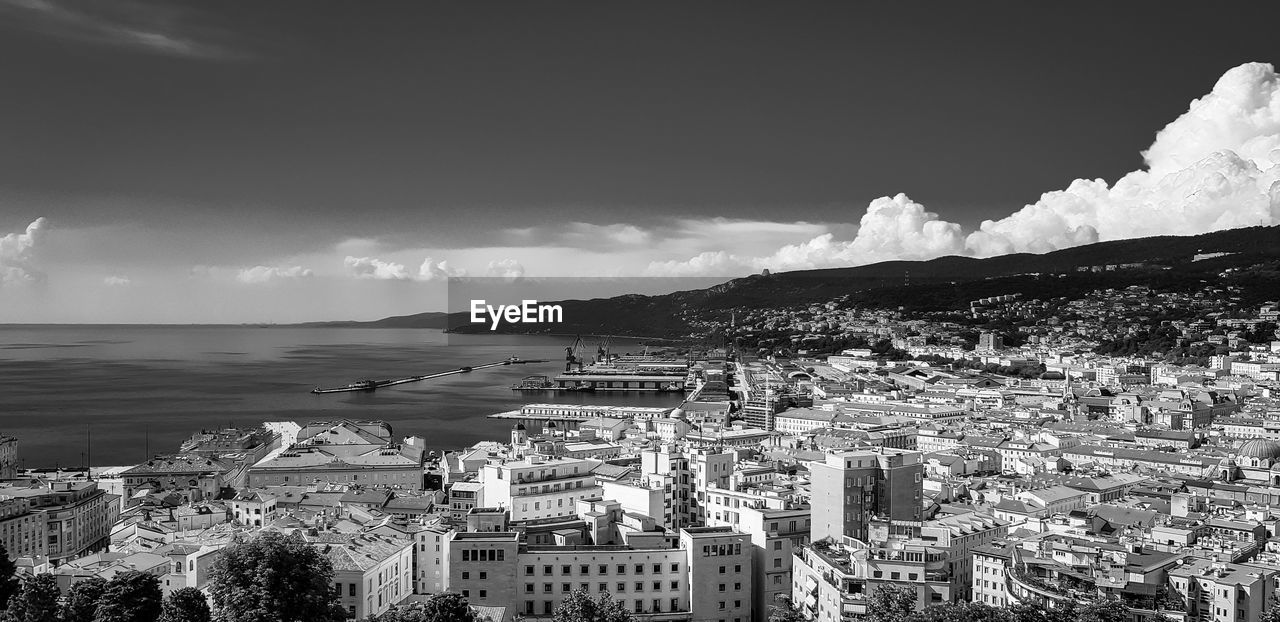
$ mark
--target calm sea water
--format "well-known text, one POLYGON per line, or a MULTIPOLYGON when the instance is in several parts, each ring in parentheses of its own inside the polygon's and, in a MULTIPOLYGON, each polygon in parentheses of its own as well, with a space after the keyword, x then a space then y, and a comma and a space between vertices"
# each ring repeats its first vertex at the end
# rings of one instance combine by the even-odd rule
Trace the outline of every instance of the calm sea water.
MULTIPOLYGON (((527 402, 593 403, 674 406, 680 394, 514 392, 508 388, 528 374, 553 375, 562 369, 566 338, 537 336, 471 338, 423 329, 373 329, 133 326, 0 326, 0 433, 19 437, 19 456, 26 467, 83 465, 90 435, 93 465, 129 465, 144 460, 149 445, 151 453, 176 451, 180 443, 201 428, 254 425, 271 420, 377 419, 390 422, 397 436, 420 435, 435 449, 453 449, 483 440, 507 438, 511 423, 485 418, 489 414, 514 409, 527 402), (551 359, 550 363, 504 366, 382 389, 372 393, 310 394, 315 386, 341 386, 358 379, 419 375, 512 357, 551 359)), ((613 352, 640 351, 637 343, 614 340, 613 352)))

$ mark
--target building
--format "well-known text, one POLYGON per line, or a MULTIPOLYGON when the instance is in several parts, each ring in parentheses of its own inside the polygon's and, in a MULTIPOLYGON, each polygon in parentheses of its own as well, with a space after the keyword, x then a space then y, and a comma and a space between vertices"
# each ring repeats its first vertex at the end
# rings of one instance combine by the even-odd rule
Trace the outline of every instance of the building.
POLYGON ((753 619, 752 583, 754 574, 752 545, 748 536, 728 527, 687 527, 680 532, 680 546, 687 555, 687 584, 689 588, 689 605, 693 619, 713 619, 737 622, 747 622, 753 619))
POLYGON ((1182 600, 1187 613, 1187 619, 1202 622, 1258 622, 1270 603, 1275 592, 1276 568, 1262 565, 1216 562, 1212 560, 1192 558, 1182 565, 1168 572, 1173 594, 1182 600))
POLYGON ((810 465, 812 496, 812 541, 831 538, 838 543, 845 535, 866 542, 870 533, 869 529, 872 518, 883 518, 889 521, 891 534, 916 534, 921 524, 923 466, 921 453, 916 451, 880 448, 878 451, 858 450, 828 454, 824 462, 815 462, 810 465))
POLYGON ((146 462, 113 474, 112 479, 117 482, 126 508, 136 504, 135 498, 139 493, 160 492, 176 492, 188 503, 218 498, 223 486, 237 487, 243 483, 243 468, 214 456, 195 454, 158 455, 146 462))
POLYGON ((713 487, 708 490, 707 525, 729 527, 748 536, 750 540, 754 571, 752 589, 754 600, 752 609, 754 622, 764 622, 772 608, 783 600, 790 599, 793 551, 809 542, 811 521, 809 505, 787 496, 768 494, 762 489, 724 490, 713 487))
POLYGON ((952 600, 947 552, 926 545, 919 541, 893 539, 872 547, 849 536, 836 539, 817 540, 795 551, 791 601, 801 607, 806 618, 818 622, 842 622, 868 614, 867 599, 880 585, 892 585, 908 590, 916 595, 915 610, 952 600))
POLYGON ((276 518, 277 502, 276 496, 265 490, 246 489, 238 492, 228 503, 234 521, 247 526, 261 527, 269 524, 276 518))
POLYGON ((16 538, 19 550, 34 551, 39 548, 22 544, 24 538, 35 537, 41 529, 23 518, 27 511, 44 522, 44 549, 42 553, 54 567, 67 560, 77 558, 90 552, 106 548, 111 527, 117 515, 111 498, 92 481, 50 481, 39 486, 29 487, 0 486, 0 504, 14 499, 25 503, 25 511, 22 505, 11 505, 9 520, 0 521, 23 530, 16 538))
POLYGON ((403 600, 414 591, 413 561, 414 549, 412 540, 365 534, 355 536, 328 532, 315 536, 307 536, 308 541, 330 559, 334 567, 334 589, 338 592, 340 604, 347 610, 349 618, 360 619, 385 612, 393 605, 403 600))
POLYGON ((977 346, 977 350, 982 351, 994 351, 1004 349, 1003 337, 996 333, 984 332, 979 335, 979 340, 977 346))
POLYGON ((0 480, 10 480, 16 478, 19 470, 18 451, 17 453, 18 440, 14 437, 0 434, 0 480))
POLYGON ((479 483, 482 487, 483 506, 507 509, 513 522, 574 515, 577 500, 599 497, 603 490, 596 480, 593 470, 602 463, 598 460, 555 457, 534 454, 520 460, 492 460, 481 468, 479 483))
POLYGON ((0 499, 0 542, 5 548, 10 559, 21 557, 40 558, 46 555, 47 522, 42 514, 34 511, 29 500, 24 497, 0 499))

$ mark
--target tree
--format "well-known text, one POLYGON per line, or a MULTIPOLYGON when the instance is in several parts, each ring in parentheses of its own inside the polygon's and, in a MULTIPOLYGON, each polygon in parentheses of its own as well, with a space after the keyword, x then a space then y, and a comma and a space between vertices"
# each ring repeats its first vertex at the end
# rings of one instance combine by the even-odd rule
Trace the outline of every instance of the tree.
POLYGON ((58 600, 61 594, 56 579, 52 574, 44 573, 22 578, 18 592, 9 599, 6 620, 13 622, 58 622, 58 600))
POLYGON ((1259 622, 1280 622, 1280 594, 1274 594, 1269 600, 1265 609, 1260 617, 1259 622))
POLYGON ((77 622, 93 620, 99 600, 106 587, 107 581, 100 576, 93 576, 76 582, 71 585, 66 594, 65 601, 62 606, 60 616, 63 622, 77 622))
POLYGON ((211 612, 205 595, 198 589, 190 587, 186 587, 175 591, 165 598, 158 622, 211 622, 211 612))
POLYGON ((401 607, 395 607, 380 615, 370 616, 365 622, 477 622, 478 618, 466 599, 457 593, 441 593, 432 596, 428 601, 415 603, 401 607))
POLYGON ((866 607, 868 613, 864 615, 866 622, 905 622, 915 609, 917 598, 915 591, 891 584, 876 586, 867 600, 866 607))
POLYGON ((307 543, 297 531, 288 536, 275 532, 263 532, 252 539, 232 544, 223 549, 211 569, 209 589, 218 619, 228 622, 319 622, 340 621, 346 618, 331 588, 333 565, 321 550, 307 543))
POLYGON ((1130 619, 1130 608, 1121 601, 1113 599, 1103 599, 1087 604, 1073 622, 1125 622, 1130 619))
POLYGON ((9 559, 8 551, 4 545, 0 543, 0 612, 7 608, 10 598, 17 592, 20 586, 19 582, 16 576, 16 566, 13 561, 9 559))
POLYGON ((1011 622, 1011 615, 1004 609, 998 608, 982 603, 948 603, 929 607, 923 610, 912 613, 908 618, 908 622, 1011 622))
POLYGON ((612 600, 607 592, 602 593, 595 601, 586 590, 578 589, 570 593, 555 610, 552 618, 553 622, 630 622, 632 618, 631 614, 621 602, 612 600))
POLYGON ((789 598, 783 598, 780 602, 772 606, 767 622, 805 622, 805 618, 799 608, 793 604, 789 598))
POLYGON ((107 582, 100 597, 93 622, 155 622, 162 609, 162 594, 158 577, 139 571, 127 571, 117 575, 107 582))

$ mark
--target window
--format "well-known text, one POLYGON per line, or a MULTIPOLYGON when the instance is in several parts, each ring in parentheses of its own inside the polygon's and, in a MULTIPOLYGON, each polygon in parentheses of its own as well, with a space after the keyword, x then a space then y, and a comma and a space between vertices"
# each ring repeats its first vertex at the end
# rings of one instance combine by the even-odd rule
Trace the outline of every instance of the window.
POLYGON ((741 589, 741 583, 735 583, 734 586, 734 590, 736 591, 740 591, 741 589))
POLYGON ((526 583, 525 586, 525 592, 528 593, 534 593, 535 587, 534 589, 534 584, 530 583, 526 583))
POLYGON ((598 574, 602 575, 602 576, 607 574, 607 565, 601 564, 598 568, 598 574))
POLYGON ((534 566, 530 565, 526 565, 528 566, 525 566, 525 574, 528 575, 533 575, 534 573, 534 566))
POLYGON ((742 571, 742 567, 740 564, 736 564, 734 568, 735 573, 741 573, 742 571))
POLYGON ((777 551, 782 549, 782 540, 778 540, 773 543, 774 544, 773 548, 776 552, 777 551))
POLYGON ((678 572, 679 570, 679 563, 672 563, 671 566, 671 572, 678 572))
POLYGON ((625 593, 625 583, 621 582, 618 582, 615 587, 616 587, 616 591, 619 593, 625 593))
POLYGON ((900 579, 900 575, 901 573, 897 571, 893 571, 890 576, 891 580, 896 580, 900 579))
POLYGON ((542 571, 543 575, 551 575, 552 573, 552 566, 550 565, 544 565, 542 571))
POLYGON ((356 596, 356 584, 351 582, 348 586, 348 596, 356 596))
POLYGON ((471 573, 465 571, 461 573, 461 577, 463 580, 467 580, 470 578, 469 575, 471 573))
POLYGON ((550 593, 554 590, 551 583, 544 583, 543 586, 543 592, 546 593, 550 593))
POLYGON ((622 564, 618 564, 616 568, 616 573, 619 575, 625 575, 626 573, 626 566, 622 564))
POLYGON ((567 594, 567 593, 571 591, 571 585, 568 583, 562 583, 562 592, 567 594))
POLYGON ((775 558, 773 561, 773 567, 776 568, 780 568, 782 565, 782 559, 780 558, 775 558))
POLYGON ((469 597, 469 590, 462 590, 462 593, 463 597, 469 597))
POLYGON ((726 566, 719 566, 718 573, 722 574, 726 573, 726 566))
POLYGON ((479 579, 482 580, 486 580, 487 578, 487 572, 483 571, 479 573, 479 579))
POLYGON ((571 566, 569 565, 563 565, 562 568, 561 573, 564 575, 570 575, 571 573, 571 566))
POLYGON ((725 601, 719 601, 718 606, 718 610, 722 610, 726 609, 726 605, 725 601))
POLYGON ((652 586, 652 590, 655 591, 659 591, 662 589, 661 586, 661 581, 653 581, 652 586))
POLYGON ((671 598, 670 607, 670 611, 677 611, 679 608, 679 598, 671 598))
POLYGON ((479 590, 479 597, 484 599, 487 595, 487 591, 485 590, 479 590))
POLYGON ((653 574, 661 574, 661 564, 653 564, 652 569, 653 574))
POLYGON ((643 613, 643 600, 634 600, 634 611, 638 613, 643 613))
POLYGON ((634 592, 644 592, 644 584, 641 580, 634 583, 634 592))
POLYGON ((722 592, 726 591, 726 585, 724 584, 719 584, 718 587, 718 592, 722 592))
POLYGON ((580 574, 584 576, 588 575, 589 573, 589 565, 584 564, 580 566, 580 574))
POLYGON ((607 592, 607 583, 598 583, 597 587, 599 592, 607 592))
POLYGON ((679 581, 675 580, 674 580, 670 582, 670 589, 673 590, 678 590, 679 588, 679 581))
POLYGON ((644 568, 643 564, 636 564, 635 567, 635 574, 643 574, 644 572, 644 568))

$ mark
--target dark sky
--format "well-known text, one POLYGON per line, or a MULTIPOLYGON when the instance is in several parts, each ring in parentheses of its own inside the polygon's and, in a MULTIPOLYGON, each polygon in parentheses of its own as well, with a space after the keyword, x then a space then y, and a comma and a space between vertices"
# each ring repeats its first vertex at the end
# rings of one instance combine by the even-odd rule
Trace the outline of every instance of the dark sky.
MULTIPOLYGON (((373 235, 395 224, 473 230, 498 214, 515 227, 544 221, 633 222, 666 214, 771 219, 798 207, 810 221, 841 221, 873 197, 902 191, 961 224, 1001 216, 1076 177, 1114 177, 1141 166, 1139 151, 1228 67, 1276 53, 1276 12, 1179 10, 1164 2, 1089 3, 551 2, 306 2, 203 3, 171 18, 175 32, 218 47, 218 58, 194 58, 66 37, 14 6, 0 23, 0 68, 6 95, 0 99, 0 187, 12 195, 151 198, 165 210, 139 205, 66 207, 62 220, 93 222, 144 217, 216 224, 229 215, 274 230, 315 223, 373 235)), ((121 9, 120 21, 143 19, 121 9)))
MULTIPOLYGON (((0 0, 0 281, 28 283, 0 296, 0 321, 285 321, 382 316, 428 309, 416 287, 456 274, 735 276, 752 271, 936 256, 967 248, 961 234, 883 222, 889 245, 844 247, 871 201, 901 193, 970 232, 984 219, 999 219, 1080 177, 1114 180, 1143 166, 1141 151, 1228 70, 1249 61, 1276 62, 1279 3, 1183 8, 1167 2, 1080 3, 970 2, 333 2, 317 0, 232 2, 0 0)), ((1256 196, 1242 217, 1216 227, 1255 224, 1256 196)), ((1038 249, 1036 232, 1017 247, 1038 249)))

